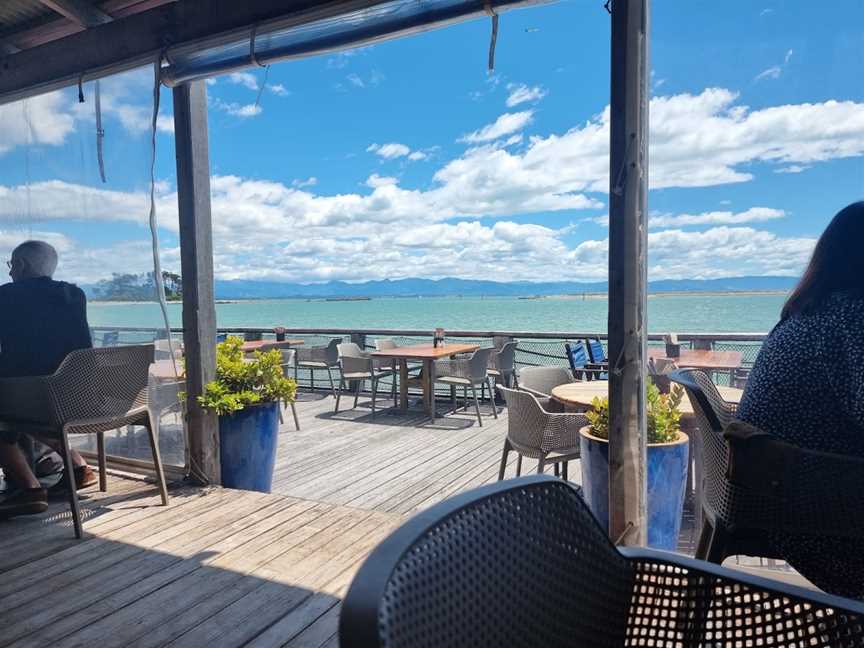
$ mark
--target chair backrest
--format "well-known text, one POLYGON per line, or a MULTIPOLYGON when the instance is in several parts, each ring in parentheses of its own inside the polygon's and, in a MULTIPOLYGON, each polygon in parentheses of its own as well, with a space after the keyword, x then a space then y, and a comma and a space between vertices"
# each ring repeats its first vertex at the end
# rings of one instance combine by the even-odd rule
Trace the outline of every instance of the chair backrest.
POLYGON ((490 358, 497 350, 493 348, 480 348, 475 351, 469 359, 470 377, 473 380, 485 380, 489 364, 490 358))
POLYGON ((571 484, 545 475, 498 482, 449 499, 410 519, 372 552, 357 574, 344 600, 340 622, 340 644, 345 648, 381 646, 400 648, 506 646, 513 648, 542 646, 551 648, 593 645, 624 645, 634 577, 630 564, 611 544, 571 484))
POLYGON ((604 347, 601 341, 595 338, 586 339, 591 363, 603 363, 607 361, 607 359, 604 347))
POLYGON ((549 415, 543 408, 535 396, 527 392, 513 389, 498 385, 498 389, 502 394, 506 402, 508 418, 508 438, 519 448, 542 450, 543 436, 545 425, 549 415))
POLYGON ((326 363, 333 365, 337 365, 339 358, 339 346, 342 342, 342 338, 332 338, 326 346, 326 363))
POLYGON ((565 352, 574 378, 578 378, 584 374, 583 370, 590 361, 587 349, 584 343, 580 341, 573 344, 565 343, 565 352))
POLYGON ((340 358, 348 357, 355 358, 364 358, 367 356, 360 347, 356 343, 350 342, 345 342, 337 344, 338 353, 340 358))
POLYGON ((284 376, 289 378, 289 370, 294 367, 295 361, 296 351, 293 349, 280 349, 282 361, 281 362, 284 376))
POLYGON ((564 384, 572 383, 574 379, 571 371, 564 367, 558 366, 539 366, 535 367, 524 367, 519 370, 519 386, 523 387, 550 397, 552 389, 557 386, 564 384))
POLYGON ((723 436, 723 430, 734 418, 734 409, 727 405, 714 384, 705 372, 693 369, 680 369, 667 375, 670 380, 684 387, 695 415, 702 439, 702 457, 698 459, 702 462, 704 479, 703 500, 703 507, 711 520, 719 518, 724 524, 733 524, 737 511, 747 509, 749 496, 730 483, 727 476, 729 465, 728 445, 723 436))
POLYGON ((67 356, 53 375, 44 378, 47 385, 51 408, 50 418, 52 423, 60 425, 77 420, 120 417, 135 407, 146 405, 149 368, 154 359, 154 348, 152 344, 75 350, 67 356))
POLYGON ((399 347, 393 339, 386 338, 384 339, 377 339, 375 343, 377 350, 387 350, 399 347))
POLYGON ((518 343, 514 341, 503 344, 501 348, 491 355, 491 366, 501 372, 510 372, 515 370, 515 360, 518 343))

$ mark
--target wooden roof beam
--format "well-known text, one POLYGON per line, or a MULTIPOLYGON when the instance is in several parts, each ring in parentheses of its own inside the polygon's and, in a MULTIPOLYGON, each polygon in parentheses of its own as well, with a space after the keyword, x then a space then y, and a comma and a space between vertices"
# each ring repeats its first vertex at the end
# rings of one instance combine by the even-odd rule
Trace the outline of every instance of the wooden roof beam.
POLYGON ((85 28, 95 27, 112 21, 112 17, 91 3, 87 0, 39 0, 40 3, 85 28))

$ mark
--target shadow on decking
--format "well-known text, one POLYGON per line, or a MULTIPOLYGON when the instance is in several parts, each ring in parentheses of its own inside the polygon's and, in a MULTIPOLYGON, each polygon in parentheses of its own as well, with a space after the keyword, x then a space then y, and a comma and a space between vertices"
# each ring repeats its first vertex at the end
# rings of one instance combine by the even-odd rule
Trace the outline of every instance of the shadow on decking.
MULTIPOLYGON (((290 498, 222 489, 173 489, 170 507, 155 506, 149 485, 115 498, 97 493, 83 506, 88 510, 84 539, 75 541, 69 517, 62 505, 53 505, 47 514, 0 523, 0 603, 0 646, 15 644, 63 646, 210 646, 280 646, 295 641, 305 646, 319 646, 336 642, 340 594, 347 586, 359 562, 393 525, 378 514, 290 498)), ((113 487, 123 480, 112 479, 113 487)))

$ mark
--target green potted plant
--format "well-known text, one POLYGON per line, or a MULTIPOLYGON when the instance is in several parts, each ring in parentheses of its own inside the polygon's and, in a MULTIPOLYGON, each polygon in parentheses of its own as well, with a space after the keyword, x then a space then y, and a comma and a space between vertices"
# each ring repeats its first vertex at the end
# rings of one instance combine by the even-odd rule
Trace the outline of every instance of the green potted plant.
POLYGON ((242 348, 243 340, 237 337, 230 337, 216 346, 216 378, 205 386, 204 393, 198 400, 203 408, 219 415, 219 426, 222 484, 226 487, 267 492, 271 491, 278 434, 280 402, 293 403, 296 393, 296 382, 284 376, 281 351, 255 352, 252 358, 245 357, 242 348))
MULTIPOLYGON (((676 384, 668 394, 662 394, 657 386, 649 380, 647 387, 647 470, 648 546, 669 550, 676 550, 681 522, 688 469, 688 437, 680 429, 681 412, 679 408, 685 391, 676 384)), ((591 410, 586 413, 591 425, 580 431, 582 486, 586 502, 601 524, 608 529, 608 497, 609 463, 608 459, 609 405, 608 398, 594 398, 591 410)))

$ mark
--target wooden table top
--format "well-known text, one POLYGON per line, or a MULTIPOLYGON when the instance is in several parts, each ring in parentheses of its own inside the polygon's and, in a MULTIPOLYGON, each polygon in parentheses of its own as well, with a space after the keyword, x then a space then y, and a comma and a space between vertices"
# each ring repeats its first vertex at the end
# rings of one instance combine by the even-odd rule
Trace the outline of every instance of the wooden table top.
POLYGON ((374 351, 369 354, 373 357, 428 360, 432 360, 450 357, 457 354, 473 352, 480 348, 479 345, 455 343, 448 343, 436 347, 431 343, 424 343, 422 344, 412 345, 390 349, 374 351))
POLYGON ((721 351, 703 350, 681 349, 679 358, 669 358, 664 348, 657 348, 649 347, 647 356, 655 360, 668 360, 674 362, 681 368, 688 368, 710 370, 729 370, 741 367, 743 360, 743 353, 736 351, 721 351))
MULTIPOLYGON (((576 406, 586 408, 590 408, 595 397, 603 398, 608 396, 608 381, 602 380, 594 380, 592 381, 583 381, 561 385, 553 388, 551 395, 553 399, 565 405, 576 406)), ((744 391, 730 387, 718 386, 718 390, 723 398, 728 402, 739 403, 744 391)), ((683 415, 692 416, 694 411, 685 392, 679 409, 683 415)))
POLYGON ((245 341, 241 347, 244 353, 250 353, 256 351, 264 351, 281 348, 287 348, 304 344, 304 340, 300 339, 287 339, 282 341, 272 340, 267 340, 245 341))

